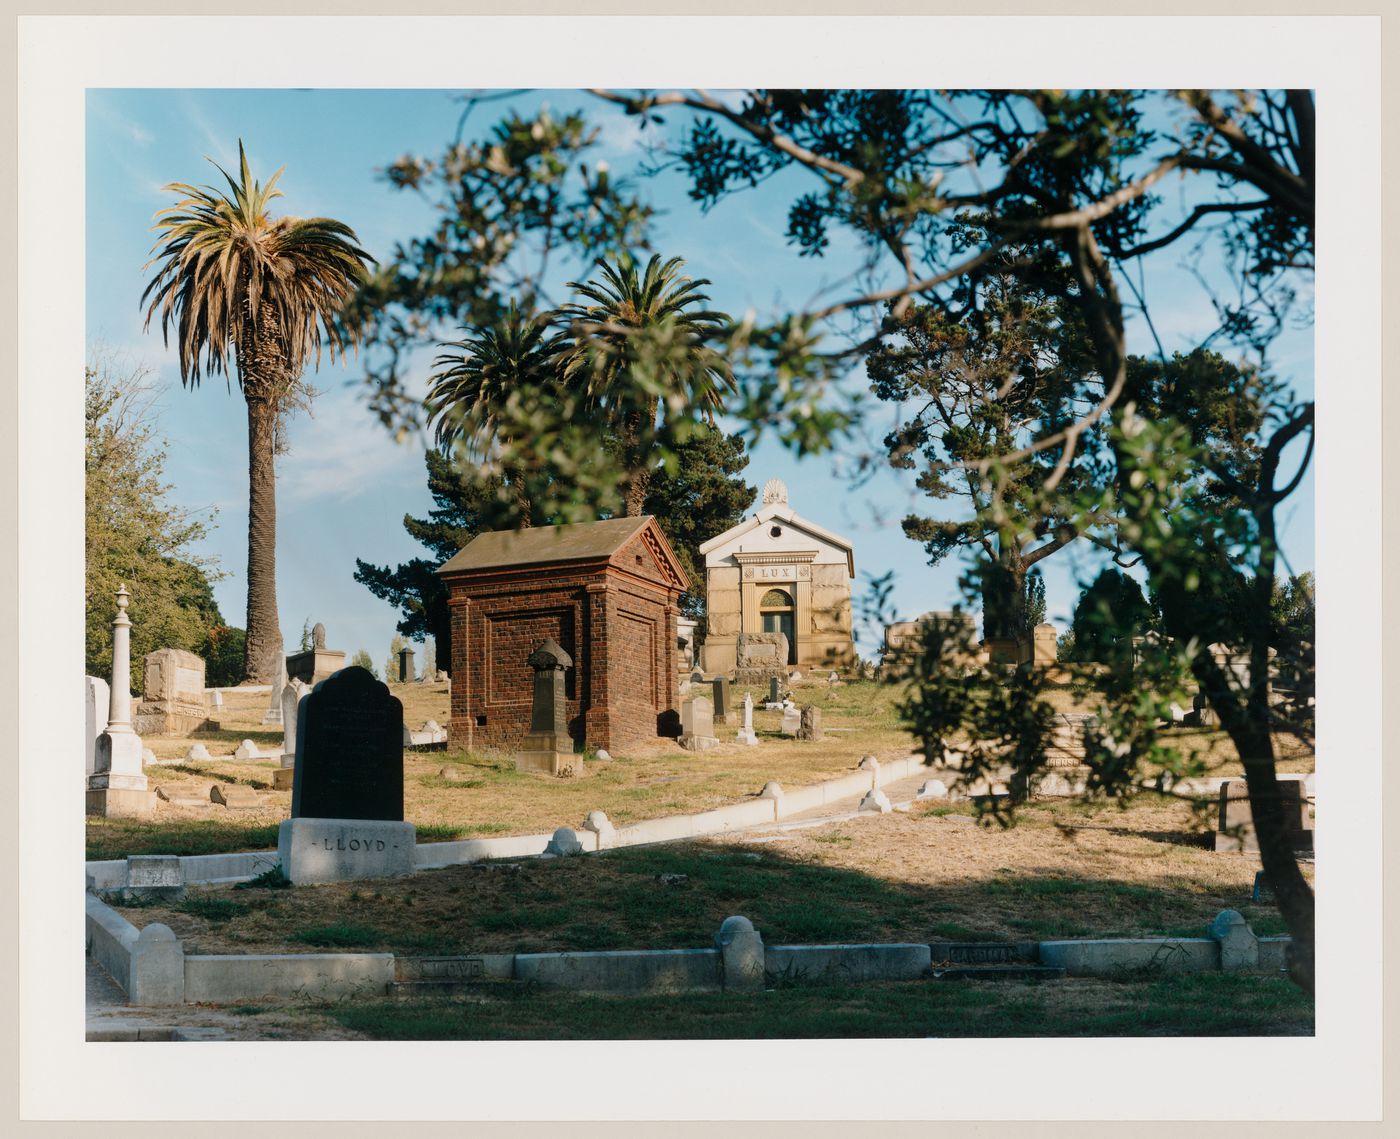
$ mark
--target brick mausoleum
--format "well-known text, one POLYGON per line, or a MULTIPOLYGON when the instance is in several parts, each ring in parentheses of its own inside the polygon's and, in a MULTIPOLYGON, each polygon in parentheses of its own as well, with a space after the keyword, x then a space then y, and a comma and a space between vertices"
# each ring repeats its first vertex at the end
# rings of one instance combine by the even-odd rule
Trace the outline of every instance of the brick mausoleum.
POLYGON ((451 619, 451 713, 448 730, 449 747, 515 747, 529 731, 534 677, 526 658, 546 637, 552 637, 575 661, 566 674, 567 723, 574 742, 614 751, 662 735, 677 735, 677 600, 690 584, 655 519, 644 516, 581 524, 481 533, 438 570, 448 588, 451 619))

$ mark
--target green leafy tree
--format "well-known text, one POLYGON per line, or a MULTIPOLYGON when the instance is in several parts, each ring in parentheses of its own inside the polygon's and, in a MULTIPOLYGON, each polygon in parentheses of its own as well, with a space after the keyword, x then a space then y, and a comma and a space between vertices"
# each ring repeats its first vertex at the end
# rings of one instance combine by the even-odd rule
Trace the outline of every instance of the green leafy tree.
MULTIPOLYGON (((1314 258, 1315 115, 1309 91, 901 91, 748 90, 722 100, 702 91, 594 91, 594 96, 650 125, 679 116, 664 163, 684 171, 701 209, 780 176, 795 189, 788 213, 788 235, 801 255, 819 257, 838 247, 830 235, 839 227, 858 247, 850 296, 733 329, 728 346, 740 384, 730 410, 754 433, 770 428, 802 454, 827 446, 849 424, 843 408, 831 408, 831 379, 880 342, 882 330, 858 319, 889 303, 896 322, 918 301, 956 311, 958 284, 1006 255, 1033 267, 1051 258, 1066 283, 1061 293, 1083 330, 1082 349, 1102 387, 1068 422, 1009 453, 953 462, 986 478, 1044 450, 1074 456, 1092 432, 1101 431, 1104 476, 1094 484, 1095 502, 1046 479, 1044 508, 1067 514, 1092 508, 1114 518, 1115 561, 1144 566, 1169 646, 1144 658, 1140 677, 1110 669, 1103 679, 1103 735, 1091 749, 1096 790, 1130 794, 1148 768, 1170 784, 1190 764, 1156 736, 1155 710, 1188 674, 1214 704, 1245 768, 1264 864, 1292 937, 1290 974, 1313 989, 1313 899, 1285 837, 1271 734, 1276 725, 1262 681, 1234 688, 1209 653, 1190 650, 1209 623, 1251 660, 1251 678, 1263 678, 1273 629, 1276 510, 1296 490, 1311 453, 1313 408, 1283 395, 1252 399, 1246 449, 1215 451, 1198 441, 1221 427, 1183 407, 1147 412, 1163 388, 1134 379, 1124 332, 1130 309, 1152 315, 1136 277, 1149 258, 1163 250, 1221 260, 1227 281, 1211 290, 1216 319, 1200 330, 1202 343, 1245 351, 1262 375, 1272 341, 1287 321, 1306 318, 1314 258), (1308 442, 1306 457, 1289 471, 1283 457, 1295 441, 1308 442)), ((982 740, 1018 740, 1036 720, 1032 685, 1018 686, 1017 704, 988 713, 1007 728, 982 740)), ((936 717, 918 700, 909 714, 931 750, 946 711, 963 707, 929 675, 924 695, 943 701, 936 717)), ((996 502, 982 525, 998 526, 996 502)))
POLYGON ((1084 590, 1074 610, 1072 629, 1073 659, 1087 661, 1111 661, 1122 658, 1130 649, 1129 639, 1146 631, 1151 621, 1152 611, 1137 581, 1112 567, 1106 569, 1084 590))
POLYGON ((1030 637, 1036 627, 1046 621, 1046 597, 1043 576, 1038 568, 1032 568, 1027 575, 1025 585, 1025 636, 1030 637))
POLYGON ((237 685, 243 677, 245 633, 243 629, 220 625, 210 628, 200 652, 206 662, 206 684, 210 687, 231 687, 237 685))
POLYGON ((363 359, 374 405, 387 424, 415 423, 420 407, 404 390, 405 371, 416 350, 433 346, 460 327, 484 330, 507 316, 512 304, 528 312, 550 308, 544 284, 559 259, 582 266, 632 250, 647 250, 653 211, 625 181, 593 157, 601 131, 579 113, 557 115, 546 108, 529 117, 510 111, 476 140, 462 137, 469 120, 494 94, 466 97, 458 132, 437 158, 406 155, 388 164, 383 177, 394 189, 418 196, 431 205, 437 221, 426 234, 400 245, 360 286, 344 313, 344 324, 359 331, 364 347, 363 359))
POLYGON ((378 679, 378 674, 375 670, 370 655, 367 650, 361 648, 352 656, 349 662, 350 666, 364 668, 378 679))
POLYGON ((283 648, 277 609, 275 571, 276 522, 274 457, 280 416, 305 393, 299 386, 305 366, 318 363, 323 345, 333 357, 346 349, 349 340, 334 317, 373 259, 359 247, 354 232, 341 222, 323 218, 269 217, 269 205, 282 194, 276 187, 281 169, 265 185, 254 180, 240 139, 238 178, 214 164, 227 183, 227 190, 174 183, 166 187, 181 199, 156 215, 157 242, 149 265, 158 266, 142 297, 148 327, 157 314, 166 344, 174 331, 182 384, 196 388, 205 374, 236 374, 246 406, 248 427, 249 503, 245 676, 263 683, 272 681, 283 648))
MULTIPOLYGON (((429 639, 432 646, 423 659, 443 671, 451 670, 451 629, 446 590, 436 570, 485 528, 504 485, 498 480, 463 476, 451 459, 436 449, 425 453, 429 491, 436 505, 424 519, 404 516, 405 531, 429 549, 430 557, 413 559, 396 567, 377 566, 357 558, 354 579, 401 611, 398 631, 411 640, 429 639)), ((695 588, 680 597, 681 608, 688 616, 703 614, 704 561, 698 546, 739 522, 757 493, 740 476, 748 461, 740 437, 706 428, 680 446, 676 474, 660 467, 650 483, 644 512, 655 516, 695 588)), ((552 524, 548 516, 536 516, 538 525, 552 524)))
MULTIPOLYGON (((601 259, 595 264, 602 280, 569 284, 583 300, 563 306, 557 317, 569 322, 569 338, 563 342, 562 378, 567 388, 586 391, 586 406, 598 408, 615 435, 626 478, 623 491, 625 515, 641 516, 657 459, 657 443, 669 435, 679 447, 689 438, 696 418, 710 424, 734 384, 728 361, 710 342, 722 336, 730 322, 726 315, 703 308, 709 298, 700 290, 710 282, 682 276, 683 259, 652 256, 642 272, 629 254, 612 263, 601 259)), ((678 456, 671 453, 667 467, 678 467, 678 456)))
POLYGON ((705 562, 699 546, 739 523, 756 498, 757 488, 744 482, 741 476, 749 461, 741 436, 705 427, 677 446, 674 472, 669 465, 657 468, 649 482, 643 512, 656 518, 693 586, 691 590, 681 595, 680 606, 686 617, 701 618, 705 613, 705 562))
POLYGON ((431 635, 436 645, 436 668, 450 671, 451 631, 446 589, 435 571, 486 526, 487 513, 501 486, 499 480, 464 480, 451 459, 436 449, 425 452, 428 488, 435 505, 423 519, 405 515, 403 523, 408 534, 429 549, 430 557, 412 559, 396 567, 379 566, 357 559, 354 579, 402 612, 397 628, 406 637, 417 641, 431 635))
MULTIPOLYGON (((923 544, 931 565, 964 550, 974 554, 981 582, 984 636, 1026 644, 1036 622, 1027 611, 1030 570, 1084 533, 1106 544, 1094 531, 1104 521, 1099 511, 1078 509, 1075 493, 1092 484, 1101 445, 1097 428, 1073 450, 1062 445, 1027 451, 1038 439, 1060 432, 1102 387, 1079 347, 1083 335, 1070 302, 1055 292, 1053 281, 1042 287, 1024 285, 1007 262, 970 280, 948 305, 914 304, 896 317, 893 304, 886 322, 887 337, 867 355, 866 368, 876 397, 900 405, 900 424, 884 440, 895 469, 919 469, 917 484, 934 501, 954 500, 972 509, 960 517, 908 515, 903 522, 906 535, 923 544)), ((1055 266, 1045 265, 1042 273, 1054 279, 1055 266)))
POLYGON ((225 629, 209 583, 220 576, 213 562, 192 550, 207 534, 208 518, 170 503, 170 484, 164 481, 165 441, 159 437, 150 374, 104 354, 85 369, 85 530, 86 672, 110 677, 115 592, 124 583, 131 594, 133 686, 140 687, 144 654, 167 646, 205 654, 209 638, 225 629))

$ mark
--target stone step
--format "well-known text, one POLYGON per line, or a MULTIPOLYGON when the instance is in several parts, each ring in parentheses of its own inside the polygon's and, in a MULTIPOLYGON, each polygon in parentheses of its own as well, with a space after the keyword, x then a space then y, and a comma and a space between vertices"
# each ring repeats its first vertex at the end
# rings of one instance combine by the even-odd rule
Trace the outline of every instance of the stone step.
POLYGON ((933 971, 933 979, 943 981, 966 980, 977 981, 995 980, 1000 981, 1057 980, 1066 978, 1066 969, 1061 967, 1021 964, 1002 965, 935 967, 933 971))
POLYGON ((1011 942, 930 942, 932 960, 936 966, 944 962, 955 965, 981 966, 1015 964, 1036 964, 1039 960, 1039 943, 1035 941, 1011 942))
POLYGON ((109 1024, 89 1024, 84 1035, 87 1042, 172 1042, 221 1041, 229 1039, 223 1028, 208 1026, 171 1026, 116 1022, 109 1024))
POLYGON ((405 999, 410 1000, 454 995, 473 992, 500 991, 502 986, 515 984, 509 981, 480 979, 476 980, 434 980, 400 981, 388 983, 387 996, 391 999, 405 999))

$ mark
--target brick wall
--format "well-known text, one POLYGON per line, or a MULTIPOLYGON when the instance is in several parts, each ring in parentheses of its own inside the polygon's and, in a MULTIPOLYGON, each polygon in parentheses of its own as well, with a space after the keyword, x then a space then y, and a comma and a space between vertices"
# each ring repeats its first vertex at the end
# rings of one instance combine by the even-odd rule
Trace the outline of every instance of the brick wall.
POLYGON ((660 568, 640 535, 604 561, 572 566, 540 566, 464 573, 448 579, 452 632, 452 678, 449 747, 511 749, 528 733, 534 679, 525 659, 545 637, 552 637, 572 656, 575 666, 565 674, 570 736, 590 747, 617 751, 658 736, 658 728, 676 709, 678 587, 660 568))

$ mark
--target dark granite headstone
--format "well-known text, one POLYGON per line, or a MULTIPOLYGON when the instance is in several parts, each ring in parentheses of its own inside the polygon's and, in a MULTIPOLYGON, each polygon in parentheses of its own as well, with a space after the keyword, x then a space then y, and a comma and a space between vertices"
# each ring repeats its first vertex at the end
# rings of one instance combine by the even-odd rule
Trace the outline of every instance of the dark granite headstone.
POLYGON ((351 665, 319 683, 302 699, 298 711, 296 757, 291 817, 403 821, 403 714, 401 702, 367 670, 351 665))
POLYGON ((724 725, 729 724, 730 704, 730 696, 729 681, 726 676, 720 676, 711 680, 713 707, 713 720, 715 724, 724 725))
POLYGON ((401 683, 412 682, 415 678, 413 654, 413 649, 405 647, 398 654, 399 675, 398 679, 401 683))
POLYGON ((781 696, 780 681, 777 676, 770 677, 769 698, 769 703, 775 704, 780 702, 781 696))

